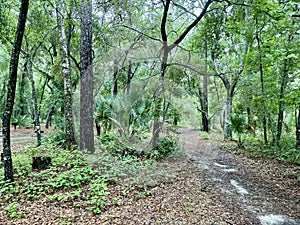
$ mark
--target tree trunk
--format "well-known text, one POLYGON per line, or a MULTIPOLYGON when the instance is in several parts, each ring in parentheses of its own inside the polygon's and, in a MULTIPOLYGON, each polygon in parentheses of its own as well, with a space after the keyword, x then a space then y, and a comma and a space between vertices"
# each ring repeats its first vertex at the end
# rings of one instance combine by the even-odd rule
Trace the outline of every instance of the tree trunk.
POLYGON ((12 50, 10 63, 9 76, 8 87, 7 98, 4 111, 2 120, 3 130, 3 149, 4 171, 4 180, 12 182, 14 181, 12 160, 11 156, 10 135, 10 122, 15 98, 15 94, 17 78, 18 67, 20 51, 21 51, 22 41, 24 34, 27 14, 28 10, 29 0, 22 0, 18 21, 18 26, 16 31, 15 38, 12 50))
POLYGON ((76 145, 75 133, 74 128, 74 124, 72 108, 73 103, 72 94, 71 72, 70 69, 70 61, 68 57, 67 43, 66 38, 63 22, 61 7, 60 8, 61 1, 57 0, 57 7, 56 11, 57 15, 57 25, 59 36, 60 49, 60 53, 62 69, 62 73, 64 81, 64 108, 65 120, 66 144, 65 142, 66 147, 71 147, 72 145, 76 145))
MULTIPOLYGON (((263 131, 264 141, 266 145, 268 142, 267 126, 267 122, 266 113, 267 112, 265 104, 265 91, 264 76, 262 60, 262 53, 260 40, 258 31, 256 31, 256 38, 259 54, 259 70, 260 74, 261 90, 262 100, 262 104, 263 110, 262 108, 263 114, 262 123, 263 127, 263 131)), ((258 20, 256 17, 256 25, 258 25, 258 20)))
POLYGON ((129 62, 127 74, 126 90, 125 92, 128 94, 129 94, 130 90, 132 75, 132 67, 131 60, 129 60, 129 62))
POLYGON ((80 69, 81 80, 80 93, 80 147, 81 151, 86 151, 89 153, 95 153, 94 140, 94 110, 93 91, 94 87, 93 84, 94 80, 93 75, 93 67, 92 63, 93 59, 92 50, 92 0, 81 0, 81 23, 80 46, 80 60, 81 64, 80 69))
POLYGON ((224 115, 224 138, 228 140, 232 139, 231 121, 230 117, 231 113, 231 110, 233 97, 232 93, 230 89, 228 90, 227 88, 226 99, 224 115))
POLYGON ((46 120, 45 128, 48 129, 50 125, 51 127, 52 123, 52 116, 55 110, 55 102, 54 104, 50 109, 47 115, 46 120))
POLYGON ((298 109, 298 114, 296 128, 296 149, 300 149, 300 106, 298 109))
POLYGON ((32 93, 32 97, 34 113, 34 122, 35 130, 37 137, 37 146, 40 146, 41 144, 41 131, 40 126, 39 113, 38 102, 35 88, 35 84, 33 76, 32 65, 31 59, 27 59, 28 61, 28 77, 31 85, 32 93))
POLYGON ((28 71, 27 66, 27 60, 26 60, 23 66, 23 70, 21 76, 21 81, 19 83, 19 98, 20 104, 19 102, 20 106, 20 116, 24 116, 25 114, 25 106, 26 104, 24 96, 25 88, 25 79, 27 71, 28 71))
MULTIPOLYGON (((281 81, 280 91, 278 113, 277 130, 276 141, 276 145, 279 145, 282 133, 283 121, 285 106, 284 100, 285 96, 286 86, 287 88, 288 80, 289 61, 290 60, 286 59, 284 61, 282 78, 281 81)), ((288 56, 289 52, 287 50, 286 56, 288 56)))
POLYGON ((202 114, 201 112, 202 119, 203 131, 208 132, 209 132, 209 128, 208 111, 208 79, 207 75, 208 71, 208 52, 207 39, 205 39, 205 57, 206 69, 206 73, 203 77, 203 90, 202 105, 201 103, 202 109, 202 114))
POLYGON ((116 97, 118 93, 118 64, 117 60, 114 60, 114 70, 113 79, 114 83, 113 90, 113 96, 116 97))
POLYGON ((194 21, 190 24, 186 28, 171 45, 168 45, 168 40, 166 28, 167 21, 171 0, 166 0, 164 3, 164 9, 160 29, 163 46, 163 53, 160 72, 160 77, 157 91, 155 99, 154 120, 153 128, 152 133, 152 148, 156 148, 160 133, 161 129, 160 120, 159 118, 161 114, 162 95, 164 91, 164 82, 167 65, 168 57, 169 52, 176 47, 184 40, 187 35, 200 21, 203 18, 213 1, 211 0, 206 1, 200 14, 194 21))
POLYGON ((168 53, 168 49, 165 49, 165 51, 163 59, 161 66, 160 77, 157 91, 154 103, 155 104, 154 113, 154 119, 153 124, 152 137, 151 144, 153 149, 157 147, 158 142, 161 130, 162 123, 161 125, 160 120, 160 119, 162 104, 162 97, 164 90, 164 79, 166 71, 167 65, 168 53))

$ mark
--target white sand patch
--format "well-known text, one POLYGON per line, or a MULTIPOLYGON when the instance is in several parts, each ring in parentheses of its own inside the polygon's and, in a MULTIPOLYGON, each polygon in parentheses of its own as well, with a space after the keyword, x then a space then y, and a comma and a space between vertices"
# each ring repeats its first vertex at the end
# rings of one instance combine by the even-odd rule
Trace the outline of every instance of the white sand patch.
POLYGON ((248 190, 247 190, 241 186, 238 182, 234 180, 230 180, 231 185, 232 185, 236 188, 238 193, 243 194, 249 194, 248 190))

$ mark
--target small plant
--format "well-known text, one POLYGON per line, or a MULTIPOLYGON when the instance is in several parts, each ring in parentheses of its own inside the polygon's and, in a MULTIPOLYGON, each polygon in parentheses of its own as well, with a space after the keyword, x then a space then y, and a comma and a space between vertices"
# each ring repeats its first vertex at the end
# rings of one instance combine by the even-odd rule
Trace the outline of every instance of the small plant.
POLYGON ((88 209, 94 213, 96 214, 100 214, 104 205, 105 205, 106 196, 109 194, 107 185, 104 179, 100 177, 91 182, 89 188, 88 202, 91 206, 88 209))
POLYGON ((164 158, 165 158, 178 150, 178 142, 176 138, 172 136, 167 136, 159 140, 158 146, 154 149, 152 149, 149 153, 149 155, 151 159, 160 160, 164 158))
POLYGON ((200 138, 204 140, 209 140, 210 138, 210 136, 208 132, 201 132, 200 134, 200 138))
POLYGON ((241 147, 243 146, 242 141, 242 134, 244 133, 245 129, 245 124, 246 120, 244 116, 240 114, 232 114, 230 118, 231 122, 231 125, 232 131, 237 133, 238 137, 238 146, 241 147))
POLYGON ((22 218, 24 217, 24 213, 18 211, 17 209, 19 205, 19 203, 17 202, 13 202, 9 204, 4 208, 4 209, 8 212, 10 213, 10 217, 13 218, 22 218))

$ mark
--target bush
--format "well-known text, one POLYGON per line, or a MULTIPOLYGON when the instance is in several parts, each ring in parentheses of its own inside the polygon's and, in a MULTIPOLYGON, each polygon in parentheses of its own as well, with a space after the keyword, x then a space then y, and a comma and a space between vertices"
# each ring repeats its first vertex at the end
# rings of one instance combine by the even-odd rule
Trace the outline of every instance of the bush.
POLYGON ((152 149, 149 153, 149 155, 151 159, 160 160, 164 158, 165 158, 178 150, 178 140, 174 137, 169 135, 169 136, 164 137, 159 140, 158 145, 155 149, 152 149))

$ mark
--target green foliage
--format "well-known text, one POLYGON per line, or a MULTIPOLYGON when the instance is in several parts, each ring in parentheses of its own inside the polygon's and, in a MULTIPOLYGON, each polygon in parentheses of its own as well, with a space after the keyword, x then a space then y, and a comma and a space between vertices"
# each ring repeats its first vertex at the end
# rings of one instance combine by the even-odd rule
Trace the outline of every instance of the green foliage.
POLYGON ((65 142, 66 138, 66 131, 65 133, 64 129, 60 129, 56 131, 52 133, 51 133, 44 138, 44 142, 45 141, 49 143, 53 143, 51 144, 58 146, 63 146, 65 142))
POLYGON ((25 116, 19 116, 17 119, 18 125, 21 127, 28 128, 32 128, 33 126, 33 122, 32 118, 27 116, 28 115, 23 115, 25 116))
POLYGON ((135 146, 126 142, 120 137, 113 133, 109 133, 107 134, 101 135, 100 140, 103 148, 111 154, 119 159, 128 160, 130 161, 144 158, 148 158, 156 160, 160 160, 165 158, 176 152, 178 149, 178 140, 174 137, 169 135, 164 137, 160 139, 156 148, 149 151, 139 149, 135 146))
POLYGON ((19 186, 17 182, 9 183, 6 182, 2 180, 0 182, 0 188, 1 186, 0 193, 0 198, 6 200, 7 200, 11 199, 14 195, 19 193, 19 186))
POLYGON ((289 138, 289 136, 282 138, 280 145, 264 145, 263 146, 262 141, 259 137, 255 137, 248 135, 246 135, 244 141, 244 148, 240 153, 255 157, 267 157, 276 159, 280 161, 285 162, 294 163, 300 165, 300 159, 299 150, 295 149, 295 142, 294 137, 290 136, 289 138))
POLYGON ((174 137, 169 135, 164 137, 159 140, 158 145, 155 149, 150 150, 149 155, 151 159, 160 160, 178 151, 178 140, 174 137))
POLYGON ((245 130, 245 126, 246 120, 244 116, 245 115, 239 114, 235 113, 237 114, 231 114, 231 118, 230 118, 231 123, 231 127, 232 131, 237 133, 238 134, 242 134, 245 130))
POLYGON ((107 133, 109 134, 105 134, 101 135, 100 140, 102 144, 104 149, 114 156, 120 159, 125 158, 123 157, 127 156, 127 151, 132 148, 124 143, 120 137, 113 133, 107 133))
POLYGON ((45 144, 35 148, 32 147, 24 149, 22 154, 19 154, 20 157, 15 158, 14 163, 15 175, 16 181, 13 183, 0 182, 0 198, 8 202, 7 211, 9 211, 12 217, 20 217, 24 216, 16 211, 17 205, 13 204, 14 200, 21 197, 32 199, 37 199, 43 196, 50 195, 49 200, 56 201, 65 201, 71 198, 78 198, 79 196, 87 194, 86 203, 93 212, 99 213, 105 202, 108 188, 105 181, 86 161, 83 154, 76 149, 64 150, 52 144, 45 144), (49 169, 40 171, 31 171, 32 156, 36 156, 37 155, 49 156, 52 160, 52 165, 49 169), (60 194, 57 192, 68 192, 60 194))
POLYGON ((19 203, 17 202, 13 202, 9 204, 4 208, 7 212, 11 213, 10 214, 10 217, 13 218, 23 218, 24 216, 24 214, 23 213, 18 211, 17 208, 19 205, 19 203))
POLYGON ((102 208, 105 204, 105 200, 107 195, 109 194, 107 185, 104 179, 100 177, 97 178, 90 183, 88 191, 89 191, 88 199, 87 203, 91 205, 88 209, 94 213, 97 214, 101 213, 102 209, 102 208))
POLYGON ((230 124, 232 131, 237 133, 238 135, 238 143, 239 147, 242 147, 242 134, 244 133, 245 129, 245 125, 246 121, 245 116, 241 114, 235 113, 230 115, 230 124))

